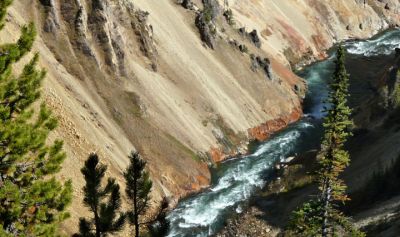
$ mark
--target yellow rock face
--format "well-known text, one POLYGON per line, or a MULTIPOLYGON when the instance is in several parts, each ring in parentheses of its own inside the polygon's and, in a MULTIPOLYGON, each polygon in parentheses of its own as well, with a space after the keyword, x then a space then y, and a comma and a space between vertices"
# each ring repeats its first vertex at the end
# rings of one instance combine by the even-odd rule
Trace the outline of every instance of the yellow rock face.
MULTIPOLYGON (((175 200, 207 186, 210 178, 207 163, 210 159, 205 154, 235 153, 234 148, 222 145, 221 140, 227 140, 237 147, 250 136, 261 138, 300 117, 302 95, 305 89, 304 82, 291 72, 290 65, 322 58, 326 49, 342 39, 369 37, 391 25, 400 24, 399 1, 389 0, 390 10, 384 9, 384 4, 377 1, 371 5, 364 5, 363 1, 333 0, 228 0, 236 22, 234 29, 224 22, 222 17, 216 21, 216 49, 211 50, 204 46, 194 25, 195 11, 186 10, 171 0, 122 0, 102 1, 98 6, 90 0, 51 0, 47 7, 34 0, 15 1, 9 12, 7 25, 1 34, 1 42, 17 40, 20 26, 32 20, 36 22, 39 33, 35 46, 41 57, 41 65, 49 71, 43 87, 43 97, 60 119, 60 126, 53 137, 64 139, 68 158, 61 173, 61 179, 73 179, 76 198, 71 209, 72 217, 66 224, 68 233, 74 232, 77 225, 77 217, 87 213, 81 204, 81 189, 83 182, 80 169, 89 152, 99 152, 103 162, 109 166, 108 173, 122 183, 122 170, 127 166, 129 150, 138 149, 147 161, 155 184, 154 197, 165 195, 173 196, 175 200), (270 60, 275 80, 269 80, 261 70, 253 72, 249 55, 238 50, 230 44, 231 39, 247 46, 250 53, 270 60), (247 39, 236 32, 238 27, 245 27, 249 31, 256 29, 261 39, 261 49, 257 48, 247 39), (139 10, 148 11, 149 16, 139 10)), ((200 1, 192 1, 201 9, 200 1)))

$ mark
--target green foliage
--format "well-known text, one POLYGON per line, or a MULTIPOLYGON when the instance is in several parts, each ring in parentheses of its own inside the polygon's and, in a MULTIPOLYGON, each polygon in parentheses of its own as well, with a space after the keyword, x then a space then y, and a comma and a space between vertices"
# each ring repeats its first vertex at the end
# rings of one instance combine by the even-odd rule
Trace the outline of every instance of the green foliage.
POLYGON ((319 174, 320 175, 319 188, 321 192, 320 199, 323 206, 323 213, 322 236, 326 236, 334 230, 336 225, 342 222, 335 222, 335 219, 345 219, 345 217, 341 217, 341 213, 338 213, 333 206, 334 203, 349 200, 345 192, 347 187, 344 182, 339 176, 349 164, 350 160, 348 152, 344 147, 349 136, 351 136, 350 127, 353 123, 350 119, 351 111, 347 104, 349 81, 349 77, 346 71, 345 64, 345 51, 343 47, 339 46, 337 54, 336 66, 330 86, 330 92, 328 98, 329 108, 324 111, 327 112, 323 126, 325 131, 320 154, 321 158, 320 163, 321 168, 319 174), (334 213, 338 218, 333 218, 334 213))
POLYGON ((320 163, 321 167, 320 176, 320 188, 323 193, 328 188, 327 184, 332 189, 331 193, 333 197, 333 200, 342 201, 348 200, 345 194, 346 187, 342 180, 339 179, 339 174, 349 165, 350 159, 348 152, 345 150, 344 145, 351 133, 348 128, 354 123, 350 120, 351 110, 347 104, 349 81, 349 77, 345 68, 345 52, 344 48, 340 46, 337 53, 336 67, 330 87, 330 93, 327 102, 330 104, 330 108, 326 109, 327 114, 325 118, 324 125, 325 131, 320 154, 321 156, 320 163))
POLYGON ((366 237, 365 233, 357 229, 348 217, 344 216, 344 214, 335 209, 332 209, 330 215, 331 222, 332 228, 332 236, 338 236, 338 235, 334 233, 341 233, 342 236, 357 237, 366 237))
POLYGON ((290 177, 288 177, 288 180, 283 182, 281 181, 282 182, 282 186, 285 187, 281 192, 287 192, 292 191, 297 189, 301 189, 315 182, 315 177, 312 175, 307 174, 301 177, 295 177, 295 179, 293 179, 290 177))
POLYGON ((80 237, 99 237, 121 231, 127 217, 129 222, 135 226, 135 236, 139 237, 140 233, 140 227, 144 225, 148 228, 150 236, 154 237, 166 235, 169 229, 169 222, 166 218, 166 213, 169 204, 166 198, 163 200, 155 217, 151 221, 143 222, 144 216, 149 207, 150 201, 150 194, 152 186, 152 182, 150 179, 149 173, 145 171, 146 163, 137 152, 132 152, 129 157, 130 163, 124 175, 126 182, 126 195, 133 208, 126 213, 118 214, 121 204, 119 186, 114 179, 109 178, 105 187, 102 187, 102 183, 107 167, 104 165, 99 164, 99 157, 95 154, 91 154, 85 164, 81 171, 84 176, 86 183, 83 189, 84 193, 84 203, 90 210, 93 214, 93 218, 90 221, 85 218, 80 218, 79 232, 73 236, 80 237), (108 197, 108 201, 102 201, 108 197))
MULTIPOLYGON (((37 53, 33 58, 23 69, 20 75, 15 76, 12 71, 12 66, 31 50, 36 34, 34 24, 30 24, 21 28, 21 35, 17 43, 0 45, 0 183, 0 236, 54 236, 57 229, 58 224, 69 216, 65 209, 71 201, 72 186, 70 180, 61 185, 53 176, 61 169, 61 165, 66 156, 62 149, 62 141, 56 140, 53 144, 47 145, 47 138, 49 134, 57 125, 57 120, 43 103, 38 113, 32 109, 32 105, 39 99, 41 82, 45 76, 45 72, 36 68, 38 57, 37 53)), ((0 29, 4 28, 4 21, 8 7, 13 1, 7 0, 0 3, 0 29)))
POLYGON ((90 210, 94 216, 92 220, 88 220, 85 218, 80 218, 79 229, 80 234, 75 234, 75 236, 80 236, 84 237, 89 236, 94 236, 98 237, 117 232, 121 230, 125 222, 125 214, 121 213, 118 214, 121 204, 120 190, 119 186, 114 179, 109 178, 105 187, 101 188, 101 182, 104 177, 107 167, 99 164, 99 157, 95 154, 91 154, 85 164, 81 171, 84 176, 86 184, 83 189, 84 193, 84 203, 90 210), (107 197, 109 199, 105 202, 101 202, 107 197))
POLYGON ((2 30, 4 26, 4 21, 7 13, 7 9, 11 4, 14 1, 12 0, 3 0, 1 1, 0 2, 0 30, 2 30))
MULTIPOLYGON (((288 230, 286 231, 284 236, 297 237, 318 237, 323 236, 321 232, 321 226, 323 226, 323 220, 324 206, 322 200, 311 200, 311 201, 304 203, 302 207, 293 212, 292 215, 288 230)), ((329 210, 329 220, 331 231, 331 236, 343 236, 332 234, 335 233, 343 233, 344 236, 359 237, 365 237, 365 234, 354 227, 350 220, 346 217, 340 212, 333 208, 329 210)))
POLYGON ((158 213, 154 219, 148 226, 150 236, 153 237, 163 237, 167 235, 170 227, 170 222, 166 218, 167 214, 167 210, 169 206, 169 202, 167 198, 163 198, 162 202, 161 203, 157 212, 158 213))
POLYGON ((235 26, 235 21, 233 15, 233 11, 231 9, 227 9, 224 13, 225 14, 223 14, 225 18, 229 25, 233 26, 234 24, 235 26))
POLYGON ((21 31, 21 35, 17 43, 9 44, 5 44, 0 46, 0 70, 1 74, 0 76, 0 80, 10 79, 11 75, 11 70, 12 64, 18 61, 27 53, 31 50, 34 40, 36 36, 36 31, 33 23, 22 27, 21 31))
POLYGON ((288 231, 287 235, 292 236, 317 236, 321 233, 322 218, 321 214, 322 212, 322 208, 321 203, 313 200, 312 201, 304 203, 302 207, 297 210, 293 212, 290 223, 289 227, 290 231, 288 231))
POLYGON ((327 114, 323 125, 325 130, 319 157, 320 170, 319 171, 319 183, 320 195, 317 199, 305 204, 297 211, 293 213, 293 218, 289 230, 302 236, 332 236, 339 231, 344 232, 351 236, 364 236, 364 234, 352 227, 351 222, 341 213, 335 209, 335 204, 340 203, 344 203, 348 198, 345 192, 347 187, 339 176, 350 163, 350 157, 344 146, 349 136, 351 136, 350 127, 353 124, 350 118, 351 110, 347 104, 349 81, 349 77, 346 71, 345 64, 345 50, 341 45, 337 51, 337 55, 336 66, 330 86, 330 91, 327 102, 331 107, 324 109, 327 114))
POLYGON ((213 14, 212 7, 208 6, 205 6, 202 12, 204 17, 205 22, 208 24, 209 22, 210 24, 213 19, 213 14))
POLYGON ((139 237, 140 233, 140 218, 147 210, 149 206, 151 187, 152 189, 152 182, 150 179, 149 173, 145 170, 146 163, 140 156, 139 152, 132 152, 129 157, 130 163, 124 175, 126 182, 126 194, 131 203, 133 208, 127 212, 128 219, 130 223, 134 225, 135 229, 135 236, 139 237))

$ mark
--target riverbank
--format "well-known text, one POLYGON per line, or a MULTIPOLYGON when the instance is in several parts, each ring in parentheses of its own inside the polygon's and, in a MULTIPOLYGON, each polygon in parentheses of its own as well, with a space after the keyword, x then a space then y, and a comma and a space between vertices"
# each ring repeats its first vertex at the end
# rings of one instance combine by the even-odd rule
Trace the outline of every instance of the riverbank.
MULTIPOLYGON (((365 55, 369 50, 368 46, 357 54, 348 54, 347 66, 351 76, 351 96, 349 101, 355 111, 355 118, 356 128, 355 135, 349 142, 349 147, 352 158, 351 166, 345 172, 344 177, 349 186, 349 191, 353 192, 361 188, 374 172, 378 172, 377 167, 386 167, 392 163, 399 153, 398 142, 397 122, 390 120, 384 114, 390 115, 391 111, 382 104, 383 99, 378 92, 386 87, 382 84, 382 78, 390 79, 386 76, 392 70, 396 70, 399 64, 394 57, 394 47, 388 47, 372 55, 365 55), (379 107, 381 113, 375 114, 379 107), (391 52, 391 55, 385 55, 391 52)), ((310 175, 314 172, 308 161, 313 160, 315 163, 315 153, 312 157, 301 155, 300 162, 290 164, 286 170, 264 188, 256 193, 248 202, 243 212, 228 220, 223 230, 216 236, 276 236, 288 224, 290 213, 310 196, 316 194, 316 186, 312 184, 310 175)), ((373 42, 391 35, 390 41, 397 40, 396 44, 400 46, 400 35, 397 31, 388 31, 369 40, 371 45, 384 45, 384 42, 373 42), (391 37, 393 32, 396 34, 396 38, 391 37)), ((359 214, 357 221, 361 218, 371 219, 366 214, 359 214)), ((345 43, 350 51, 352 42, 345 43)), ((364 206, 363 212, 372 207, 364 206)), ((321 69, 318 63, 313 67, 321 69)), ((313 105, 312 99, 307 105, 313 105)), ((317 111, 310 109, 311 114, 317 111)), ((311 75, 305 71, 303 75, 311 75)), ((390 84, 395 82, 385 81, 390 84)), ((376 228, 364 227, 371 228, 376 231, 376 228)), ((313 108, 318 107, 314 104, 313 108)))
MULTIPOLYGON (((329 56, 327 60, 315 63, 304 69, 300 74, 308 81, 309 91, 306 101, 307 105, 305 111, 310 119, 304 119, 275 135, 269 140, 260 144, 253 152, 242 159, 236 159, 223 162, 213 174, 213 186, 204 192, 186 199, 178 204, 177 208, 173 210, 169 216, 172 228, 170 236, 207 236, 213 234, 226 224, 226 220, 234 213, 241 212, 243 208, 242 204, 247 200, 268 181, 273 171, 273 167, 276 162, 284 158, 305 152, 311 149, 318 149, 321 135, 321 124, 323 101, 327 94, 327 83, 331 76, 333 68, 333 58, 329 56)), ((366 42, 366 49, 383 45, 387 48, 392 48, 399 38, 397 34, 393 35, 388 32, 375 39, 351 42, 345 46, 348 48, 361 42, 366 42), (390 37, 386 37, 389 33, 390 37)), ((356 58, 364 58, 362 49, 356 58)), ((353 65, 363 65, 358 62, 353 65)), ((366 83, 366 89, 371 90, 366 83)), ((356 70, 362 72, 367 70, 356 70)), ((354 73, 360 77, 364 76, 354 73)), ((352 64, 353 59, 349 59, 352 64)))
POLYGON ((317 189, 314 183, 316 178, 315 173, 317 166, 316 158, 317 150, 312 150, 296 157, 288 163, 279 163, 275 167, 274 175, 271 178, 266 186, 255 193, 246 203, 242 205, 243 212, 234 214, 231 218, 227 220, 226 225, 215 237, 240 236, 259 236, 268 237, 277 236, 284 228, 289 221, 290 214, 295 208, 306 200, 308 196, 316 193, 317 189))

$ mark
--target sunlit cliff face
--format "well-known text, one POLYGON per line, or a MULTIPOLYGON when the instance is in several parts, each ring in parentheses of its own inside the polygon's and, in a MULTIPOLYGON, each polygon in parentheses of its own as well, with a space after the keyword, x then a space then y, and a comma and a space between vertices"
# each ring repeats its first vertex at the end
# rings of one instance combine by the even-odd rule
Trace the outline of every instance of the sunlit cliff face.
MULTIPOLYGON (((8 16, 8 24, 1 36, 2 41, 15 40, 19 34, 19 26, 33 20, 36 24, 39 32, 35 48, 41 54, 41 64, 49 72, 44 84, 43 94, 46 101, 60 118, 60 126, 54 136, 64 139, 68 158, 64 164, 62 179, 73 179, 75 196, 70 220, 65 224, 72 233, 77 225, 78 216, 86 213, 81 204, 81 189, 83 180, 79 171, 89 153, 95 151, 99 153, 103 162, 109 166, 109 175, 122 182, 121 172, 128 163, 127 155, 131 149, 138 149, 148 162, 150 171, 155 184, 154 197, 171 196, 174 200, 205 187, 209 184, 210 176, 207 165, 213 162, 212 150, 221 158, 243 151, 249 138, 266 138, 269 133, 279 129, 268 130, 265 125, 271 123, 278 124, 277 128, 281 128, 301 117, 301 104, 305 91, 304 81, 293 74, 291 66, 323 57, 326 49, 339 40, 354 37, 368 37, 385 28, 399 23, 399 4, 397 0, 387 1, 391 9, 385 9, 385 4, 377 1, 372 5, 365 5, 356 1, 312 1, 251 0, 227 1, 237 23, 233 26, 228 25, 220 15, 216 23, 217 33, 215 50, 205 47, 195 26, 196 11, 185 9, 174 1, 140 0, 91 1, 87 0, 63 1, 59 0, 41 1, 15 1, 8 16), (269 60, 274 79, 268 78, 262 68, 254 69, 252 55, 269 60), (255 29, 261 41, 260 49, 237 32, 240 27, 245 27, 247 33, 255 29), (230 40, 235 40, 241 45, 246 45, 248 52, 241 52, 230 40)), ((201 9, 201 1, 192 1, 201 9)))

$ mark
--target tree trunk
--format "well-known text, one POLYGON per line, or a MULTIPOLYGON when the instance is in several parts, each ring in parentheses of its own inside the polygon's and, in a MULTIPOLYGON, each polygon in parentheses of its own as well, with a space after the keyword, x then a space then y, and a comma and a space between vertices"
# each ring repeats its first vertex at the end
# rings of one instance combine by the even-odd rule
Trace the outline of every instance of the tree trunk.
POLYGON ((99 218, 97 210, 97 207, 95 207, 94 210, 95 226, 96 234, 95 232, 96 237, 101 237, 101 233, 100 228, 99 218))
POLYGON ((138 179, 134 178, 134 195, 133 199, 134 211, 134 219, 135 233, 135 237, 139 237, 140 233, 139 228, 139 215, 137 205, 137 192, 138 194, 137 185, 137 180, 138 179))
POLYGON ((328 210, 329 208, 329 204, 331 200, 331 185, 330 180, 326 178, 324 182, 324 191, 322 200, 323 206, 323 212, 322 231, 322 237, 327 237, 328 235, 328 218, 329 214, 328 210))
POLYGON ((134 222, 135 228, 135 237, 139 237, 140 234, 139 229, 139 223, 138 216, 135 210, 135 224, 134 222))

